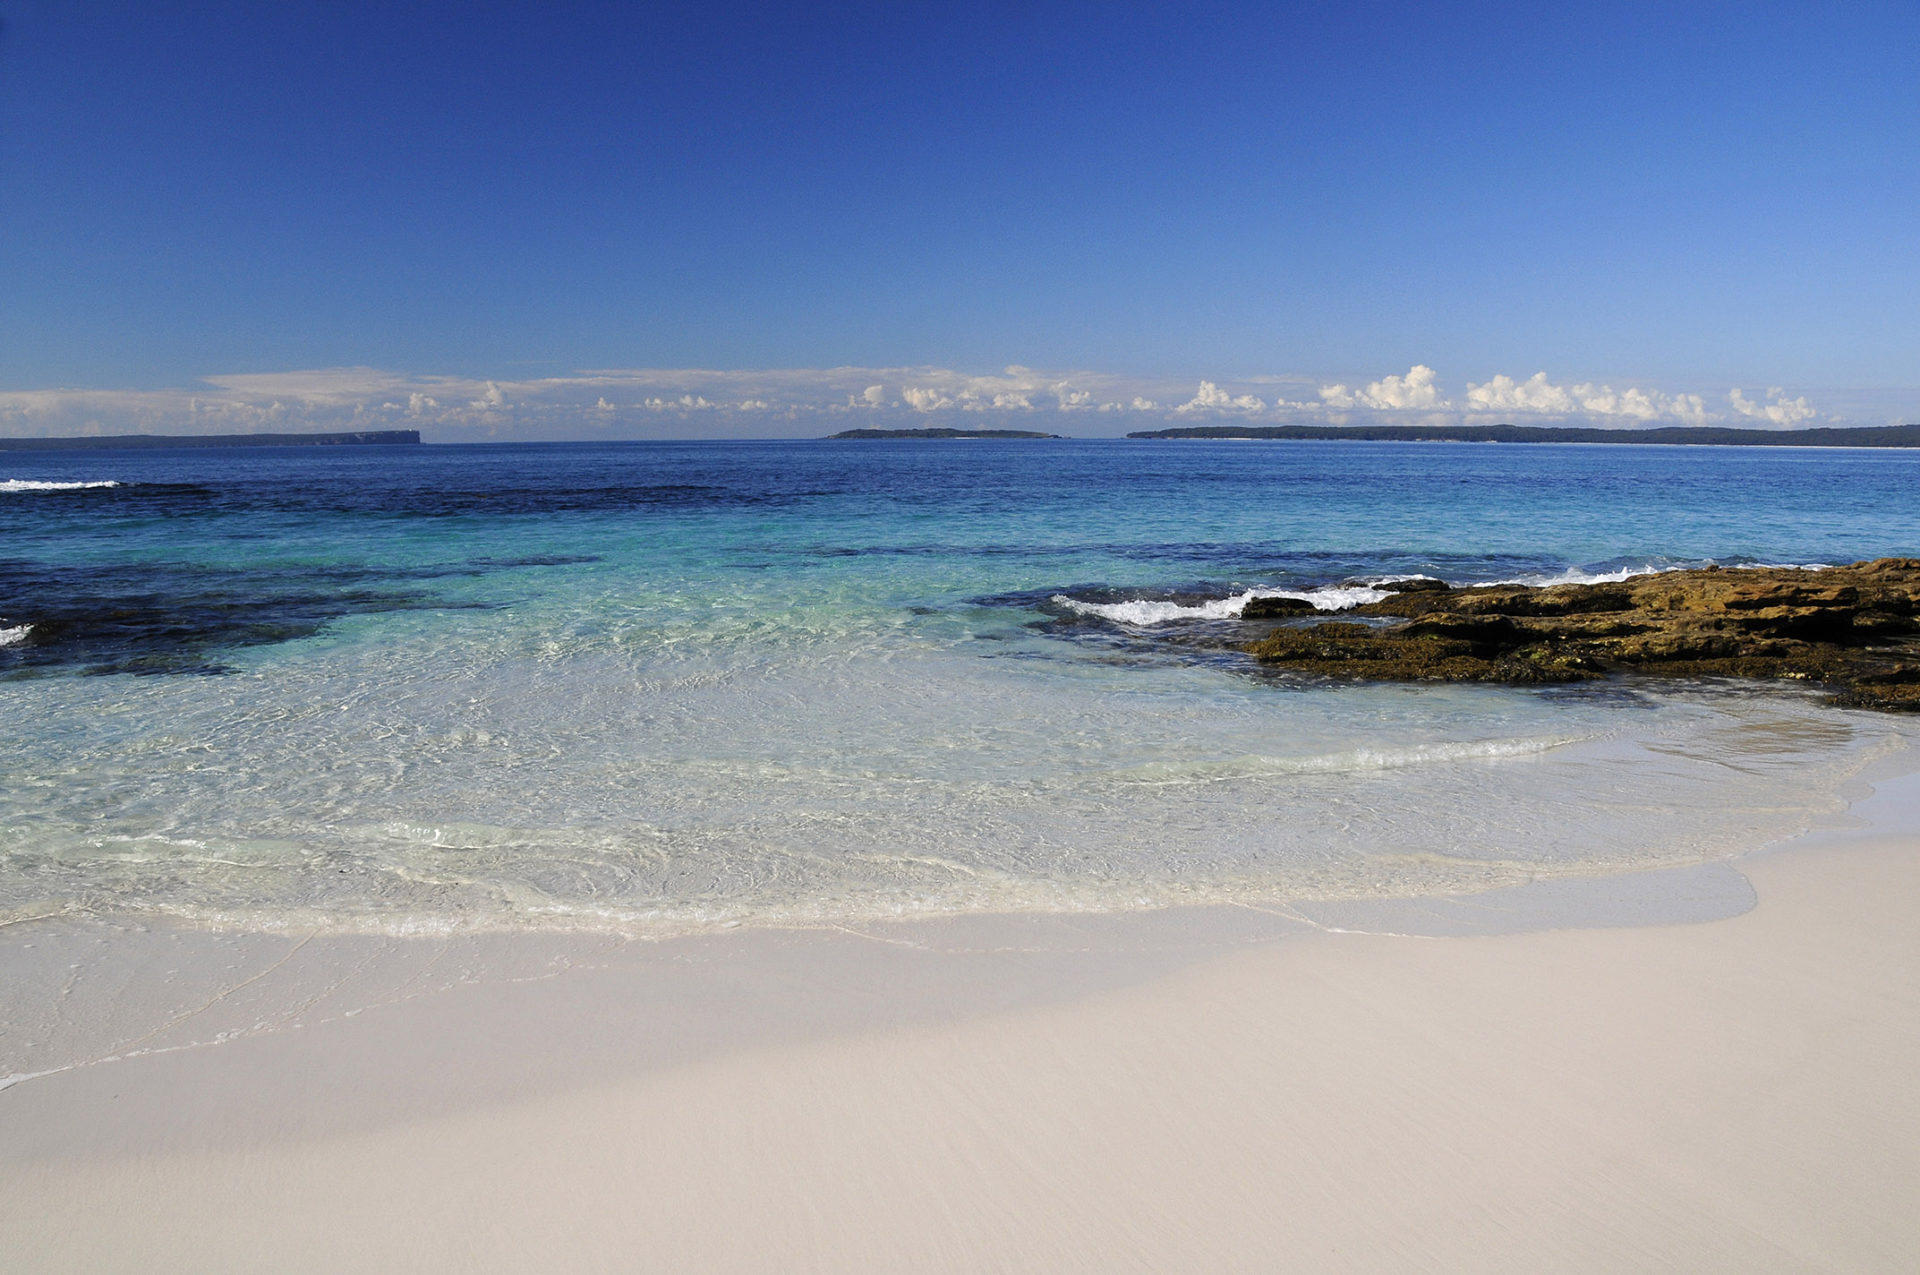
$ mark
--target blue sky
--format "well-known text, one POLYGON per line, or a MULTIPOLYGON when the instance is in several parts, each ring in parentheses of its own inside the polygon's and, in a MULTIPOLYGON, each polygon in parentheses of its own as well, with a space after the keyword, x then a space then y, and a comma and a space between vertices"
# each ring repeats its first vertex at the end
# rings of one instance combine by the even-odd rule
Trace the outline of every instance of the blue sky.
POLYGON ((1654 4, 887 5, 131 4, 0 1, 0 432, 321 426, 392 419, 450 437, 809 433, 845 420, 1043 419, 1062 433, 1112 433, 1165 419, 1501 419, 1796 424, 1920 419, 1920 5, 1654 4))

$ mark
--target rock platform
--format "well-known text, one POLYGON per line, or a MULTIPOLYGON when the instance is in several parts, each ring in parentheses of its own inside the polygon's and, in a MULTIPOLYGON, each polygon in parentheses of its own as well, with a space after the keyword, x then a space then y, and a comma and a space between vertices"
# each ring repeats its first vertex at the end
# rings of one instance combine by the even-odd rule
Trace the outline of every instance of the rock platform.
POLYGON ((1708 568, 1652 573, 1613 583, 1540 586, 1496 585, 1448 588, 1435 581, 1404 581, 1389 598, 1341 612, 1343 619, 1308 623, 1288 620, 1246 649, 1262 663, 1339 679, 1475 681, 1526 685, 1577 682, 1618 674, 1796 680, 1825 686, 1837 706, 1920 712, 1920 559, 1889 558, 1826 568, 1708 568))

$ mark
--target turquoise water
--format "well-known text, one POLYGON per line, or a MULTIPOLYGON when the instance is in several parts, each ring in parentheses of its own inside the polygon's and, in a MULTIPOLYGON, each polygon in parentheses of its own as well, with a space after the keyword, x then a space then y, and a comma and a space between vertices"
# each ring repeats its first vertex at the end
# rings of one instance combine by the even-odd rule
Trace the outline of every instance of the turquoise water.
POLYGON ((1794 690, 1615 683, 1542 692, 1490 687, 1325 686, 1265 675, 1238 654, 1237 606, 1249 592, 1293 592, 1335 607, 1383 578, 1574 580, 1696 563, 1837 562, 1920 550, 1920 455, 1893 452, 1459 445, 959 441, 328 449, 30 455, 0 459, 0 778, 0 915, 163 916, 228 927, 408 931, 539 926, 663 933, 706 926, 993 909, 1114 909, 1182 902, 1410 894, 1716 858, 1804 828, 1866 762, 1902 745, 1907 719, 1827 709, 1794 690))

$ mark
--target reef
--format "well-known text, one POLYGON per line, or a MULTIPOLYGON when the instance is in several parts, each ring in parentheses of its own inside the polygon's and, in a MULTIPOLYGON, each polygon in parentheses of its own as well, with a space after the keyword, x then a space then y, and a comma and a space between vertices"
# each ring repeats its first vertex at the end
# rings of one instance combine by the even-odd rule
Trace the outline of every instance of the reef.
POLYGON ((1844 566, 1816 568, 1707 568, 1646 574, 1611 583, 1538 586, 1494 585, 1451 588, 1431 579, 1384 585, 1390 597, 1343 611, 1338 621, 1287 620, 1247 648, 1259 662, 1311 675, 1354 680, 1487 682, 1532 685, 1587 681, 1624 673, 1693 678, 1789 679, 1823 686, 1837 706, 1920 712, 1920 559, 1890 558, 1844 566))

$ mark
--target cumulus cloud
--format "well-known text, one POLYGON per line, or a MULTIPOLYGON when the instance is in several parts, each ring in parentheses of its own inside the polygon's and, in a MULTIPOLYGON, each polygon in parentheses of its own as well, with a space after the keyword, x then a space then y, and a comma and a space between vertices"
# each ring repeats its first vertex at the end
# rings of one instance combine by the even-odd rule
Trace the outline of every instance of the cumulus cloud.
POLYGON ((1569 390, 1549 383, 1545 372, 1540 372, 1520 383, 1509 376, 1499 373, 1484 384, 1468 386, 1467 401, 1472 410, 1502 414, 1523 413, 1567 414, 1575 410, 1574 398, 1569 390))
POLYGON ((1356 391, 1343 384, 1324 385, 1319 392, 1322 403, 1329 407, 1344 409, 1359 407, 1382 411, 1433 410, 1450 406, 1437 389, 1435 369, 1416 363, 1405 376, 1389 375, 1356 391))
MULTIPOLYGON (((1014 364, 997 375, 967 375, 943 369, 915 369, 914 382, 902 385, 901 398, 907 408, 915 412, 1024 413, 1042 410, 1049 395, 1060 411, 1086 410, 1098 406, 1099 390, 1069 381, 1053 381, 1033 370, 1014 364)), ((857 405, 880 406, 885 402, 881 386, 870 386, 857 405)))
MULTIPOLYGON (((174 433, 417 428, 431 441, 495 438, 814 436, 843 428, 850 413, 867 422, 929 423, 969 414, 983 425, 1057 412, 1089 422, 1092 432, 1121 433, 1129 424, 1219 418, 1252 423, 1402 421, 1425 423, 1526 419, 1634 426, 1671 423, 1801 425, 1819 416, 1807 400, 1776 386, 1757 396, 1716 386, 1710 395, 1499 374, 1450 400, 1433 368, 1421 365, 1353 387, 1295 375, 1193 380, 1013 366, 985 374, 932 366, 774 369, 603 369, 524 379, 405 374, 367 368, 337 368, 211 377, 191 387, 144 391, 72 389, 0 391, 0 434, 174 433)), ((1912 419, 1920 405, 1915 399, 1873 403, 1873 420, 1912 419)))
POLYGON ((1792 427, 1818 415, 1805 397, 1787 398, 1783 388, 1775 386, 1766 390, 1766 402, 1750 401, 1739 387, 1732 388, 1727 395, 1730 404, 1741 416, 1766 420, 1779 427, 1792 427))
POLYGON ((953 407, 954 399, 942 394, 937 390, 930 387, 907 386, 902 389, 903 397, 909 406, 916 411, 925 413, 953 407))
POLYGON ((1521 382, 1501 373, 1481 384, 1468 386, 1466 406, 1470 412, 1504 416, 1528 415, 1575 416, 1647 423, 1666 419, 1692 425, 1706 424, 1709 418, 1703 397, 1693 394, 1673 394, 1635 387, 1618 390, 1611 386, 1582 383, 1562 386, 1550 382, 1545 372, 1539 372, 1521 382))
POLYGON ((1193 398, 1173 408, 1174 412, 1185 413, 1228 411, 1256 412, 1263 410, 1266 405, 1261 399, 1246 394, 1235 396, 1220 388, 1215 382, 1202 380, 1193 398))

